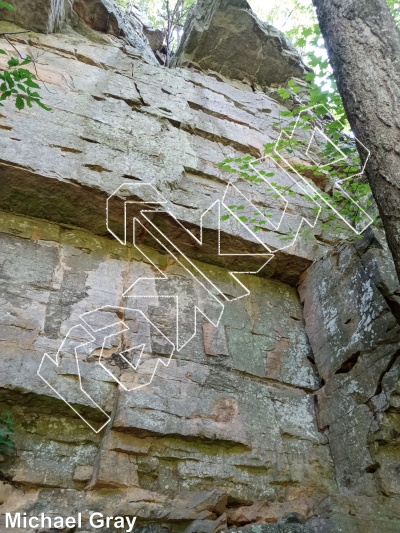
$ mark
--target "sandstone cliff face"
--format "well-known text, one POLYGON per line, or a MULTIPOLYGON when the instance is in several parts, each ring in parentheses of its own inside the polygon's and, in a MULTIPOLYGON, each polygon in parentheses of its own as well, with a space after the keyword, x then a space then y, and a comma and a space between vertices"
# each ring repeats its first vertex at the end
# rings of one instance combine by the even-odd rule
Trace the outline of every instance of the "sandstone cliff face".
MULTIPOLYGON (((153 215, 152 223, 171 237, 213 284, 229 296, 218 328, 200 317, 196 328, 192 308, 206 306, 197 278, 144 231, 137 240, 138 248, 111 238, 106 226, 106 200, 121 184, 151 183, 167 201, 169 210, 190 230, 198 229, 202 213, 223 196, 229 181, 256 203, 265 203, 262 190, 215 166, 224 158, 246 155, 261 156, 263 145, 277 137, 273 126, 283 108, 270 97, 236 81, 229 83, 189 69, 164 69, 158 66, 140 28, 122 31, 118 17, 95 16, 90 3, 79 1, 64 21, 67 33, 17 35, 14 42, 21 52, 39 56, 37 71, 46 88, 45 101, 54 111, 33 110, 16 113, 11 102, 1 112, 0 158, 1 258, 0 412, 12 410, 16 423, 17 455, 2 462, 1 511, 72 515, 94 511, 138 517, 136 529, 152 532, 212 532, 264 522, 261 531, 367 532, 400 531, 399 500, 399 287, 381 234, 370 232, 357 245, 329 250, 325 233, 315 228, 320 245, 301 241, 277 254, 259 274, 240 277, 250 294, 234 301, 242 289, 229 274, 232 269, 253 270, 256 258, 218 255, 218 234, 229 252, 260 253, 261 245, 239 223, 222 225, 214 215, 205 220, 206 245, 196 245, 171 217, 153 215), (124 320, 131 328, 117 341, 107 343, 105 367, 97 365, 104 338, 100 334, 74 358, 74 351, 63 350, 59 368, 48 370, 53 390, 36 374, 45 353, 55 354, 71 329, 82 323, 82 316, 100 308, 99 321, 124 320), (165 360, 167 353, 160 332, 168 338, 176 327, 175 307, 165 303, 171 293, 181 295, 181 341, 194 338, 175 354, 168 367, 160 366, 150 386, 127 392, 136 379, 117 352, 140 344, 151 345, 165 360), (146 279, 146 297, 124 295, 138 278, 146 279), (103 411, 112 421, 96 434, 57 394, 61 394, 94 429, 103 425, 103 411), (129 310, 134 307, 160 328, 156 332, 129 310), (80 384, 96 401, 102 412, 81 392, 80 384)), ((123 230, 123 202, 109 204, 109 221, 118 236, 123 230)), ((309 209, 301 196, 294 198, 289 216, 298 217, 309 209)), ((268 231, 262 239, 273 250, 280 248, 278 232, 268 231)), ((21 20, 12 19, 30 29, 47 30, 30 24, 29 13, 20 6, 21 20)), ((136 201, 147 201, 142 189, 135 188, 136 201)), ((286 55, 281 64, 288 76, 296 73, 287 70, 286 55)), ((105 1, 96 13, 112 8, 105 1)))

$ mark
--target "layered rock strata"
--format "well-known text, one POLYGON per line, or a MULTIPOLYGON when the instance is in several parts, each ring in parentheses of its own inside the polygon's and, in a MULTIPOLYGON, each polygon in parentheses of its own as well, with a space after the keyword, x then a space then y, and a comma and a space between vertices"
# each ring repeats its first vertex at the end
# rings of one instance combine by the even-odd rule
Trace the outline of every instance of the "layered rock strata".
MULTIPOLYGON (((224 159, 248 155, 261 158, 264 143, 277 139, 276 122, 283 107, 264 93, 237 82, 228 83, 193 70, 160 68, 140 33, 133 39, 92 23, 89 1, 69 19, 67 34, 22 33, 11 37, 21 53, 38 57, 36 68, 44 87, 43 95, 52 112, 36 109, 17 113, 9 101, 0 113, 0 157, 1 257, 0 413, 11 410, 16 423, 16 453, 1 463, 1 512, 51 513, 70 516, 82 511, 87 532, 89 512, 138 517, 136 529, 145 532, 214 532, 264 523, 263 531, 364 532, 399 532, 398 441, 399 289, 382 234, 370 232, 355 246, 331 247, 325 231, 316 226, 314 243, 299 239, 291 248, 280 250, 258 275, 244 275, 240 278, 251 294, 238 300, 238 286, 230 274, 232 268, 254 269, 254 258, 219 256, 216 239, 219 230, 228 251, 258 253, 262 244, 239 224, 221 225, 218 217, 205 220, 205 246, 195 244, 171 218, 155 214, 151 221, 185 251, 195 267, 228 297, 218 328, 199 316, 195 337, 175 354, 168 367, 160 366, 150 385, 133 391, 125 390, 136 383, 131 368, 119 355, 139 343, 152 346, 165 359, 160 332, 170 338, 175 326, 173 309, 164 298, 179 293, 183 319, 182 338, 189 338, 194 329, 193 306, 204 306, 204 296, 193 273, 183 267, 181 256, 171 256, 144 232, 136 239, 140 247, 113 239, 106 227, 106 200, 119 186, 149 183, 167 200, 169 209, 187 229, 198 230, 202 213, 223 196, 230 181, 256 204, 267 204, 261 189, 216 165, 224 159), (99 316, 114 321, 124 320, 131 329, 105 347, 104 368, 98 364, 104 338, 98 336, 80 355, 78 367, 71 351, 61 352, 62 365, 52 376, 53 390, 37 375, 44 353, 55 354, 70 331, 89 313, 106 306, 99 316), (102 422, 99 412, 81 391, 80 383, 112 421, 99 432, 92 431, 83 419, 98 428, 102 422), (127 296, 126 291, 139 279, 147 279, 146 298, 127 296), (160 329, 156 332, 130 311, 134 307, 160 329), (68 397, 74 411, 58 396, 68 397)), ((295 196, 288 213, 294 222, 310 211, 303 197, 295 196)), ((117 202, 108 212, 110 224, 120 236, 124 206, 117 202)), ((279 249, 279 231, 264 231, 262 242, 279 249)), ((21 26, 48 31, 48 26, 34 27, 20 5, 21 26)), ((0 32, 20 29, 3 22, 0 32)), ((140 214, 134 205, 128 216, 140 214)), ((289 64, 282 53, 282 69, 289 64)), ((138 191, 136 201, 147 201, 138 191)), ((284 171, 274 170, 284 180, 284 171)))

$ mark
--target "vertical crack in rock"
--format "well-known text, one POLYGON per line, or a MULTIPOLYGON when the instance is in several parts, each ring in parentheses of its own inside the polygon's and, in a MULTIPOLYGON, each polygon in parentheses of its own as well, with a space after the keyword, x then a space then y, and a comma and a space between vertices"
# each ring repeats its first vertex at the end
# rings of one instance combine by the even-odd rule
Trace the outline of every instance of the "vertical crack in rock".
POLYGON ((367 233, 364 239, 354 245, 340 247, 335 256, 329 255, 311 267, 302 281, 299 289, 303 303, 307 331, 319 371, 326 383, 316 396, 318 424, 321 431, 327 435, 332 458, 336 472, 336 481, 340 493, 369 498, 372 506, 377 504, 377 499, 383 494, 396 498, 396 483, 387 470, 394 463, 392 430, 386 428, 397 425, 392 415, 390 395, 396 392, 397 367, 400 353, 400 335, 398 305, 398 282, 396 274, 382 234, 374 230, 367 233), (348 294, 345 306, 340 299, 340 294, 348 294), (389 494, 388 486, 392 487, 394 494, 389 494))
POLYGON ((134 82, 134 85, 139 96, 142 106, 148 106, 148 105, 145 101, 142 95, 137 82, 134 82))
POLYGON ((378 381, 376 389, 374 396, 377 396, 382 393, 383 389, 382 388, 382 384, 385 377, 392 369, 393 368, 400 357, 400 349, 393 354, 393 355, 388 364, 384 370, 380 375, 378 381))
POLYGON ((110 422, 103 431, 104 431, 102 438, 98 446, 98 450, 95 458, 93 464, 93 471, 92 476, 87 486, 87 490, 92 490, 97 484, 102 461, 107 441, 112 430, 113 429, 114 421, 117 415, 118 408, 120 396, 120 386, 116 384, 115 388, 115 392, 112 410, 110 414, 110 422))

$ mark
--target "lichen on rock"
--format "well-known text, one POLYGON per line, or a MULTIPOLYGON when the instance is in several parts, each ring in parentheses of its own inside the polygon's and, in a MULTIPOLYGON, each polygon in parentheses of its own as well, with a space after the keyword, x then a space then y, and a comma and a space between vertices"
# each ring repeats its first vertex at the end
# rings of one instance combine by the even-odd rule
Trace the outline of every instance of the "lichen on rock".
MULTIPOLYGON (((223 224, 209 208, 223 197, 229 182, 257 205, 268 206, 261 188, 219 168, 222 159, 263 154, 263 145, 276 138, 275 123, 284 107, 261 89, 303 73, 304 66, 285 36, 254 18, 246 1, 201 0, 189 18, 177 58, 180 68, 166 69, 158 65, 144 34, 144 20, 126 21, 110 1, 76 0, 71 11, 66 3, 63 32, 51 33, 61 24, 62 4, 43 0, 14 1, 17 9, 8 19, 29 31, 29 42, 19 35, 15 44, 22 53, 41 57, 36 66, 40 79, 47 85, 46 102, 53 110, 16 113, 12 102, 7 102, 0 115, 0 289, 0 413, 11 409, 16 423, 16 455, 6 456, 0 467, 0 527, 4 527, 4 512, 53 512, 68 517, 82 511, 87 532, 89 512, 137 517, 136 530, 148 533, 219 533, 226 530, 253 533, 355 533, 398 532, 400 528, 399 447, 400 290, 382 233, 370 230, 355 246, 326 243, 321 228, 315 227, 316 242, 299 241, 288 250, 281 250, 255 275, 256 254, 260 252, 260 242, 240 224, 223 224), (45 354, 56 355, 62 342, 85 315, 98 310, 96 317, 117 325, 123 319, 130 328, 105 341, 100 333, 82 351, 73 352, 81 340, 78 334, 60 355, 62 364, 52 373, 52 389, 36 374, 45 354), (152 347, 159 358, 167 356, 164 340, 175 332, 177 312, 171 296, 181 296, 182 337, 191 339, 146 386, 131 391, 136 379, 131 364, 143 345, 152 347), (151 184, 171 211, 155 211, 134 242, 121 243, 126 208, 127 220, 142 216, 137 202, 146 202, 145 193, 106 204, 108 198, 123 184, 151 184), (199 277, 203 276, 226 296, 223 315, 217 327, 203 317, 195 321, 194 308, 207 308, 199 277), (150 223, 187 254, 186 264, 178 253, 169 253, 148 231, 150 223), (83 420, 102 428, 102 412, 111 420, 97 434, 83 420), (145 296, 133 292, 138 279, 144 280, 145 296), (246 272, 237 281, 231 275, 239 269, 246 272), (74 411, 56 393, 69 398, 74 411), (202 220, 204 243, 198 242, 202 220), (252 36, 244 48, 243 33, 252 36)), ((304 199, 296 196, 290 204, 289 220, 298 222, 305 209, 304 199)), ((279 239, 279 231, 263 231, 263 243, 272 247, 279 239)))

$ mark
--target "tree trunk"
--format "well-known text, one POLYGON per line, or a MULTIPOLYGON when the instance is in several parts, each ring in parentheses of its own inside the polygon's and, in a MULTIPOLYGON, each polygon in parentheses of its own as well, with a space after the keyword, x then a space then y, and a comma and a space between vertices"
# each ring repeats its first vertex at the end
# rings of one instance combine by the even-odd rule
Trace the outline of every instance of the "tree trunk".
POLYGON ((354 134, 372 153, 366 168, 367 176, 379 209, 398 275, 400 280, 400 32, 384 0, 313 0, 322 32, 338 86, 354 134))

